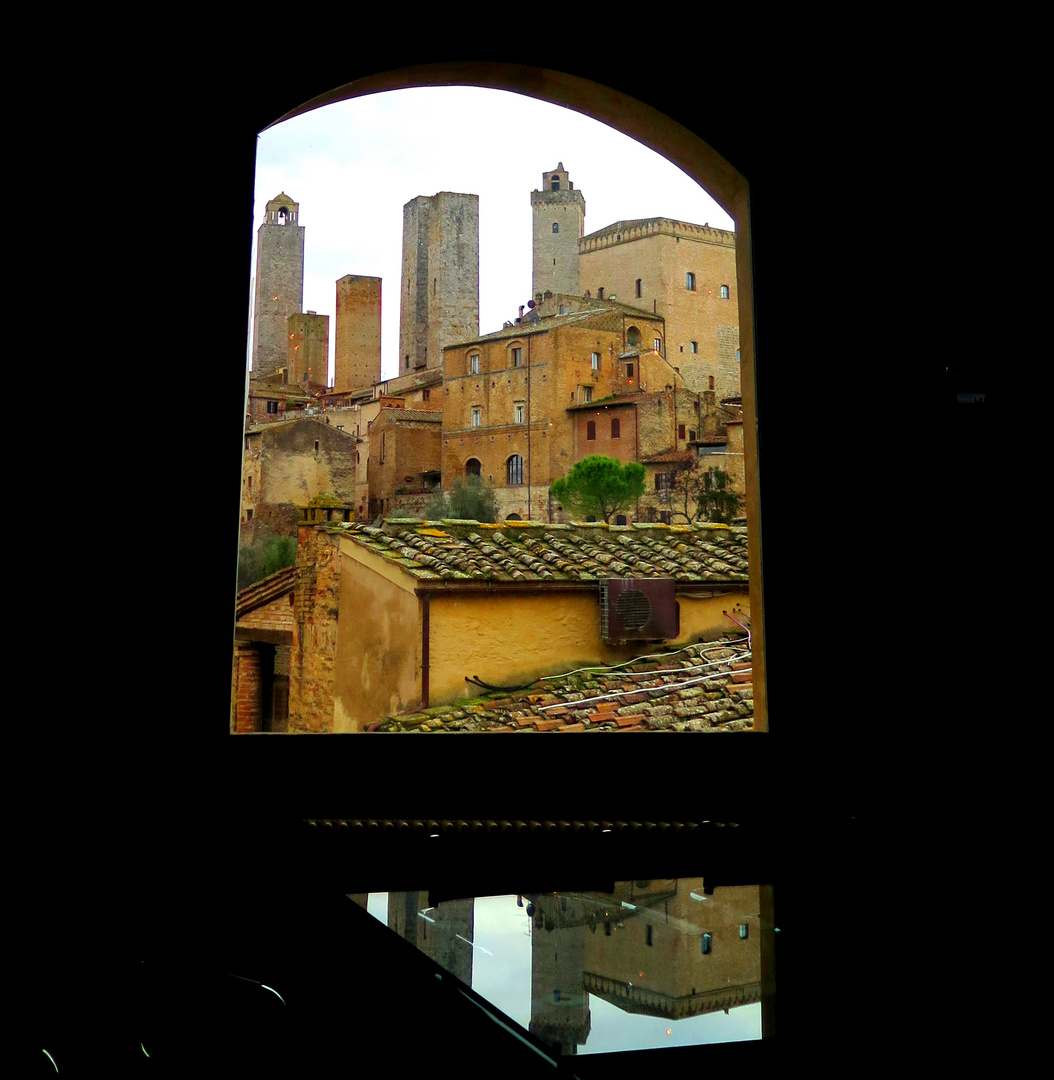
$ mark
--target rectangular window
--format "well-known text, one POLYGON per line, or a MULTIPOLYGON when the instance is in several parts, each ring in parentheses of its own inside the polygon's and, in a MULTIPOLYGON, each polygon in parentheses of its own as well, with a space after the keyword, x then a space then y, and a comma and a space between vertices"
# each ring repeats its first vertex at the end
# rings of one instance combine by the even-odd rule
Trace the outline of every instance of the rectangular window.
POLYGON ((587 422, 587 441, 594 441, 596 437, 596 422, 591 420, 587 422))
POLYGON ((657 353, 661 352, 661 339, 657 337, 653 339, 654 349, 657 353))
POLYGON ((477 427, 481 426, 481 407, 473 407, 471 415, 471 427, 477 427))
POLYGON ((720 290, 720 294, 721 298, 726 300, 730 298, 730 287, 726 284, 722 284, 720 290))
POLYGON ((480 370, 480 358, 478 354, 470 356, 470 373, 475 374, 479 374, 480 370))
POLYGON ((514 348, 512 351, 512 359, 513 367, 520 367, 522 364, 522 348, 514 348))
POLYGON ((278 401, 274 400, 268 400, 266 404, 267 404, 267 414, 277 414, 278 410, 278 401))
POLYGON ((426 401, 430 400, 430 388, 424 388, 422 392, 422 400, 426 401))
POLYGON ((627 378, 632 379, 634 372, 634 367, 633 363, 627 363, 626 368, 626 372, 627 378))
POLYGON ((689 347, 689 352, 694 354, 698 352, 698 346, 696 341, 691 341, 689 347))
POLYGON ((598 287, 598 299, 603 300, 604 298, 604 287, 598 287))
POLYGON ((655 478, 655 490, 660 491, 669 490, 672 486, 672 474, 666 473, 656 473, 655 478))
POLYGON ((245 449, 247 452, 250 448, 250 443, 249 436, 245 436, 245 449))
POLYGON ((247 480, 247 488, 250 493, 252 489, 252 477, 248 475, 247 480))
POLYGON ((600 354, 597 352, 592 352, 591 357, 591 367, 593 371, 599 371, 600 365, 600 354))
POLYGON ((689 430, 689 441, 695 441, 698 433, 694 430, 689 430))
POLYGON ((686 438, 686 432, 685 425, 681 424, 682 425, 678 425, 678 438, 682 440, 686 438))
POLYGON ((689 291, 694 291, 696 287, 696 281, 694 273, 690 272, 686 272, 686 289, 689 291))
POLYGON ((592 401, 592 386, 584 386, 583 389, 583 402, 588 403, 592 401))
POLYGON ((620 438, 620 421, 617 417, 611 420, 611 438, 614 439, 620 438))
POLYGON ((251 521, 253 517, 253 511, 251 508, 247 508, 246 513, 246 522, 251 521))
POLYGON ((524 403, 516 403, 514 407, 514 421, 516 424, 520 424, 524 423, 524 403))
POLYGON ((380 463, 384 463, 385 459, 386 437, 386 433, 382 432, 381 438, 380 455, 380 463))

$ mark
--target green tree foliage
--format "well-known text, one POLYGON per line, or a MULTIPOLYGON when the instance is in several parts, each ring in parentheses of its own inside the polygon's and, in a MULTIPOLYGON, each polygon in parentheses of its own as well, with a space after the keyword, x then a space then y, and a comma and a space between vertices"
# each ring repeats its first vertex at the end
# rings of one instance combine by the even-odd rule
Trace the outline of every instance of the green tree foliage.
POLYGON ((437 491, 427 505, 425 511, 426 518, 433 520, 448 518, 471 520, 496 523, 499 511, 497 496, 492 485, 475 476, 455 479, 449 491, 437 491))
POLYGON ((705 467, 696 459, 676 472, 671 488, 666 492, 664 501, 669 501, 673 515, 692 523, 699 521, 728 524, 738 515, 744 501, 743 496, 731 490, 731 478, 726 471, 718 467, 705 467))
POLYGON ((295 537, 271 537, 240 548, 238 562, 238 590, 243 589, 255 583, 285 567, 292 566, 296 560, 297 541, 295 537))
POLYGON ((579 514, 608 522, 617 514, 632 507, 644 490, 645 470, 642 464, 632 462, 624 465, 615 459, 598 455, 594 455, 577 462, 565 476, 551 485, 551 496, 579 514))

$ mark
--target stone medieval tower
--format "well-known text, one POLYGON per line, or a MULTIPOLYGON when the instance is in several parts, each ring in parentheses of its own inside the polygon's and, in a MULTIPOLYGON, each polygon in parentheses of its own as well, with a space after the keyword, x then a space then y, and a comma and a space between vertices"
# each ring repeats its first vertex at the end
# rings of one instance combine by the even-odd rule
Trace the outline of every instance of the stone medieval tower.
POLYGON ((303 299, 304 250, 304 228, 297 224, 299 205, 283 192, 267 203, 264 220, 258 231, 253 333, 252 369, 255 377, 267 375, 286 365, 289 315, 301 314, 303 299))
POLYGON ((403 250, 400 305, 399 375, 418 369, 442 367, 442 348, 453 343, 477 337, 479 333, 479 208, 477 195, 447 192, 440 192, 431 197, 420 196, 404 205, 403 250))
POLYGON ((533 220, 533 293, 535 297, 546 292, 579 295, 579 240, 584 234, 585 201, 581 192, 575 190, 561 161, 554 170, 542 174, 542 188, 531 193, 533 220))
POLYGON ((336 289, 334 363, 335 367, 334 387, 337 391, 358 390, 372 385, 381 380, 381 278, 348 274, 336 281, 336 289))

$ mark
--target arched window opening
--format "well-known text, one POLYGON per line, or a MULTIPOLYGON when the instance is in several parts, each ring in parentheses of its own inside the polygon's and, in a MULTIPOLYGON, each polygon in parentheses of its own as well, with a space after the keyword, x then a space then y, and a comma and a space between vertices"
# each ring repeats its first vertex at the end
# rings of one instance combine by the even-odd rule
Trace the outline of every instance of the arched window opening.
POLYGON ((639 329, 635 326, 630 326, 627 331, 627 342, 631 347, 635 347, 639 346, 641 339, 641 335, 639 329))
POLYGON ((481 477, 481 463, 477 458, 472 458, 467 462, 465 467, 466 477, 481 477))
POLYGON ((689 291, 695 291, 696 287, 696 280, 694 272, 686 272, 686 289, 689 291))
POLYGON ((518 485, 523 483, 523 458, 519 455, 512 455, 507 461, 507 485, 518 485))
POLYGON ((636 279, 635 288, 635 295, 638 299, 642 297, 642 279, 636 279))
POLYGON ((552 227, 552 232, 555 234, 559 233, 559 225, 557 222, 553 222, 552 227))
POLYGON ((726 284, 722 284, 720 288, 720 295, 721 299, 726 299, 726 300, 730 298, 730 287, 726 284))

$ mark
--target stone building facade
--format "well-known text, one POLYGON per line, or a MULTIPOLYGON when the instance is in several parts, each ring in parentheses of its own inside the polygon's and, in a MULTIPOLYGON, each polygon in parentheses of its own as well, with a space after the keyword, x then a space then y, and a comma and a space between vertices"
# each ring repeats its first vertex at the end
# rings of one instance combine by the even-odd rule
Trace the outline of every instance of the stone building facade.
POLYGON ((323 495, 332 495, 341 505, 354 506, 356 491, 355 438, 317 416, 275 422, 246 430, 243 460, 241 540, 242 545, 272 536, 292 536, 296 534, 302 508, 323 495))
MULTIPOLYGON (((662 319, 621 304, 558 296, 548 298, 531 318, 493 334, 446 348, 444 357, 442 478, 445 489, 458 477, 477 474, 497 488, 501 518, 515 516, 525 520, 563 520, 562 511, 548 500, 550 483, 566 474, 575 461, 601 450, 589 447, 588 419, 579 421, 579 412, 590 414, 607 403, 631 399, 649 386, 672 386, 679 378, 661 354, 666 330, 662 319), (564 314, 544 315, 546 309, 564 307, 564 314), (659 351, 640 347, 643 342, 658 346, 659 351)), ((606 428, 620 460, 635 460, 640 448, 633 427, 615 437, 606 428)), ((688 408, 689 396, 682 389, 681 408, 688 408)), ((672 436, 668 422, 663 437, 672 436)))
POLYGON ((665 319, 667 328, 666 357, 683 375, 688 385, 695 391, 715 390, 719 400, 740 395, 739 358, 739 327, 734 232, 662 218, 618 222, 581 238, 579 246, 580 288, 586 296, 611 298, 649 310, 665 319))
POLYGON ((399 373, 404 374, 427 367, 441 367, 444 348, 450 343, 479 336, 479 208, 477 195, 439 191, 435 196, 420 196, 404 204, 402 271, 401 275, 399 373))
POLYGON ((286 364, 287 352, 288 317, 302 312, 303 293, 305 228, 298 224, 299 205, 283 192, 266 204, 264 221, 258 229, 253 331, 252 370, 257 377, 272 373, 286 364))
POLYGON ((400 401, 398 407, 381 408, 369 432, 368 491, 368 510, 370 519, 399 510, 404 513, 421 512, 424 504, 439 485, 442 437, 442 413, 439 409, 425 410, 403 408, 400 401))
POLYGON ((554 170, 543 172, 540 190, 531 192, 533 227, 533 255, 532 294, 536 296, 547 292, 579 295, 579 241, 584 234, 585 202, 582 192, 575 190, 561 161, 554 170))
POLYGON ((350 391, 371 386, 381 380, 381 278, 348 274, 336 282, 334 368, 334 389, 339 392, 350 391))

